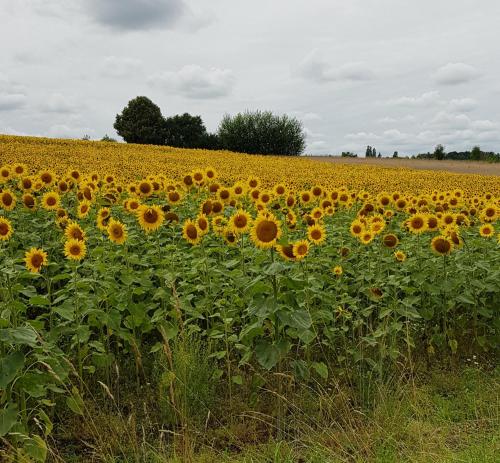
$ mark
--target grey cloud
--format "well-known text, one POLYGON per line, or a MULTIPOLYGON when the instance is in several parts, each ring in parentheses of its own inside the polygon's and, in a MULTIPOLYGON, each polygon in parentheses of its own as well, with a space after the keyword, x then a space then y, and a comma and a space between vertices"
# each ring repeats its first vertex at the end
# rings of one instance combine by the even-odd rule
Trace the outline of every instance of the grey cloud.
POLYGON ((356 62, 346 63, 340 66, 336 67, 323 58, 319 50, 315 49, 306 56, 299 64, 296 70, 297 74, 305 78, 320 83, 349 81, 347 82, 365 81, 373 79, 375 76, 372 70, 365 63, 356 62))
POLYGON ((477 108, 478 104, 476 100, 472 98, 458 98, 450 100, 449 106, 450 110, 456 112, 469 112, 477 108))
POLYGON ((456 85, 468 82, 477 78, 481 75, 478 70, 472 66, 462 63, 449 63, 437 70, 434 76, 436 83, 443 85, 456 85))
POLYGON ((227 95, 231 92, 235 82, 235 78, 232 70, 215 68, 205 69, 198 65, 187 65, 176 71, 167 71, 151 75, 148 79, 148 84, 162 89, 168 93, 179 92, 186 97, 196 99, 206 99, 223 97, 227 95))
POLYGON ((16 110, 22 108, 26 105, 27 100, 26 95, 22 94, 0 94, 0 111, 5 111, 16 110))
POLYGON ((141 61, 133 58, 110 56, 108 56, 103 59, 101 70, 102 75, 109 77, 116 78, 126 77, 137 72, 140 68, 141 64, 141 61))
POLYGON ((54 124, 49 129, 49 135, 53 137, 61 138, 78 139, 82 138, 85 134, 91 135, 95 134, 95 130, 87 127, 78 127, 72 126, 65 124, 54 124))
POLYGON ((121 30, 137 30, 155 28, 170 28, 178 21, 189 11, 184 1, 180 0, 86 0, 89 13, 96 21, 102 25, 121 30))
POLYGON ((41 105, 40 109, 45 112, 60 113, 73 113, 78 111, 81 107, 60 93, 53 93, 47 97, 46 101, 41 105))
POLYGON ((393 106, 424 106, 441 104, 442 102, 438 91, 429 91, 417 96, 404 96, 389 100, 386 104, 393 106))

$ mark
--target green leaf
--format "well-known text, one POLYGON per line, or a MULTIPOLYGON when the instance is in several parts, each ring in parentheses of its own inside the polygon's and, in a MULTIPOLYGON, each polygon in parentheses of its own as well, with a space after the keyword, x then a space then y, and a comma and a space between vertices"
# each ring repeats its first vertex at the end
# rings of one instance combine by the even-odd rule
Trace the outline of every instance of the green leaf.
POLYGON ((47 297, 38 295, 36 296, 30 297, 29 302, 31 305, 36 306, 48 306, 50 303, 47 297))
POLYGON ((313 362, 312 365, 313 369, 315 370, 318 375, 324 379, 328 379, 328 369, 326 365, 322 362, 313 362))
POLYGON ((66 402, 67 406, 75 413, 79 415, 84 415, 84 403, 82 398, 77 388, 73 387, 71 396, 67 397, 66 402))
POLYGON ((232 382, 236 384, 241 385, 243 384, 243 379, 241 375, 236 375, 232 376, 232 382))
POLYGON ((262 367, 268 370, 272 369, 278 362, 280 356, 280 352, 277 346, 266 341, 262 341, 257 344, 255 351, 257 360, 262 367))
POLYGON ((23 369, 25 357, 20 351, 16 351, 0 359, 0 389, 6 389, 8 385, 16 376, 19 370, 23 369))
POLYGON ((312 324, 312 320, 309 312, 303 309, 291 311, 279 311, 278 315, 281 321, 287 326, 299 329, 308 329, 312 324))
POLYGON ((28 327, 22 327, 18 328, 9 328, 0 330, 0 341, 5 342, 5 343, 27 345, 32 347, 36 346, 37 342, 37 336, 36 332, 32 329, 28 327))
POLYGON ((9 403, 6 408, 0 410, 0 437, 4 437, 17 422, 17 405, 13 403, 9 403))
POLYGON ((23 448, 27 455, 29 455, 34 461, 43 463, 46 459, 47 455, 47 446, 45 441, 39 436, 36 435, 32 437, 25 440, 23 444, 23 448))

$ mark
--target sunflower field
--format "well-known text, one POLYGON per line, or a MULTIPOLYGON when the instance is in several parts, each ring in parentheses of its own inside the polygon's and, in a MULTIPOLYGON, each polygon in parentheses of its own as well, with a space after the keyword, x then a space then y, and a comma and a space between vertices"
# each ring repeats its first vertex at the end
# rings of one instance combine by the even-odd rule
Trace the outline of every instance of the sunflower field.
MULTIPOLYGON (((244 396, 258 409, 261 390, 275 390, 274 429, 286 435, 289 409, 280 398, 296 384, 325 385, 333 378, 353 385, 361 402, 369 393, 362 378, 384 378, 397 367, 410 371, 417 360, 459 359, 472 353, 497 353, 500 324, 500 184, 498 177, 364 166, 332 165, 300 158, 291 159, 145 146, 0 136, 0 443, 13 461, 46 461, 62 423, 91 415, 90 403, 104 404, 108 397, 110 415, 131 413, 127 393, 148 394, 157 412, 145 434, 163 428, 186 443, 186 429, 201 428, 224 402, 226 411, 238 408, 238 397, 244 396)), ((218 423, 239 419, 226 412, 217 417, 218 423)))

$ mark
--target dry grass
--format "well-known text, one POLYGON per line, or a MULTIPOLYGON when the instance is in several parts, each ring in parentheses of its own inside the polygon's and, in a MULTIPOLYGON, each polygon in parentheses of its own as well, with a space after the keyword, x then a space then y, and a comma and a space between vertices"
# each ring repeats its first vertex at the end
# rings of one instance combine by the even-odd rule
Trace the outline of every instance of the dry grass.
POLYGON ((494 163, 467 161, 455 161, 445 160, 441 161, 435 160, 400 158, 356 158, 317 156, 311 156, 310 158, 316 160, 333 163, 356 165, 360 165, 365 164, 391 168, 402 168, 426 170, 446 171, 456 173, 475 174, 500 176, 500 163, 494 163))

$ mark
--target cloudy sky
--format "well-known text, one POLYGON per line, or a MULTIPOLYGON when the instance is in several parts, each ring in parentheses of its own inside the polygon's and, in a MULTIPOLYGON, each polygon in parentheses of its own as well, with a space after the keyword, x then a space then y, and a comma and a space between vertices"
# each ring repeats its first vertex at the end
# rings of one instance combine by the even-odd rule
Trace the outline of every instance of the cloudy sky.
POLYGON ((291 114, 302 120, 308 136, 308 153, 325 154, 351 150, 362 154, 368 143, 385 155, 427 152, 440 142, 449 150, 467 149, 478 143, 483 150, 500 151, 500 65, 499 44, 500 0, 234 0, 0 0, 2 51, 0 55, 0 133, 80 138, 85 134, 98 139, 106 133, 116 137, 113 127, 114 118, 131 98, 141 94, 152 98, 166 116, 184 112, 201 115, 209 130, 215 131, 223 114, 259 109, 291 114))

